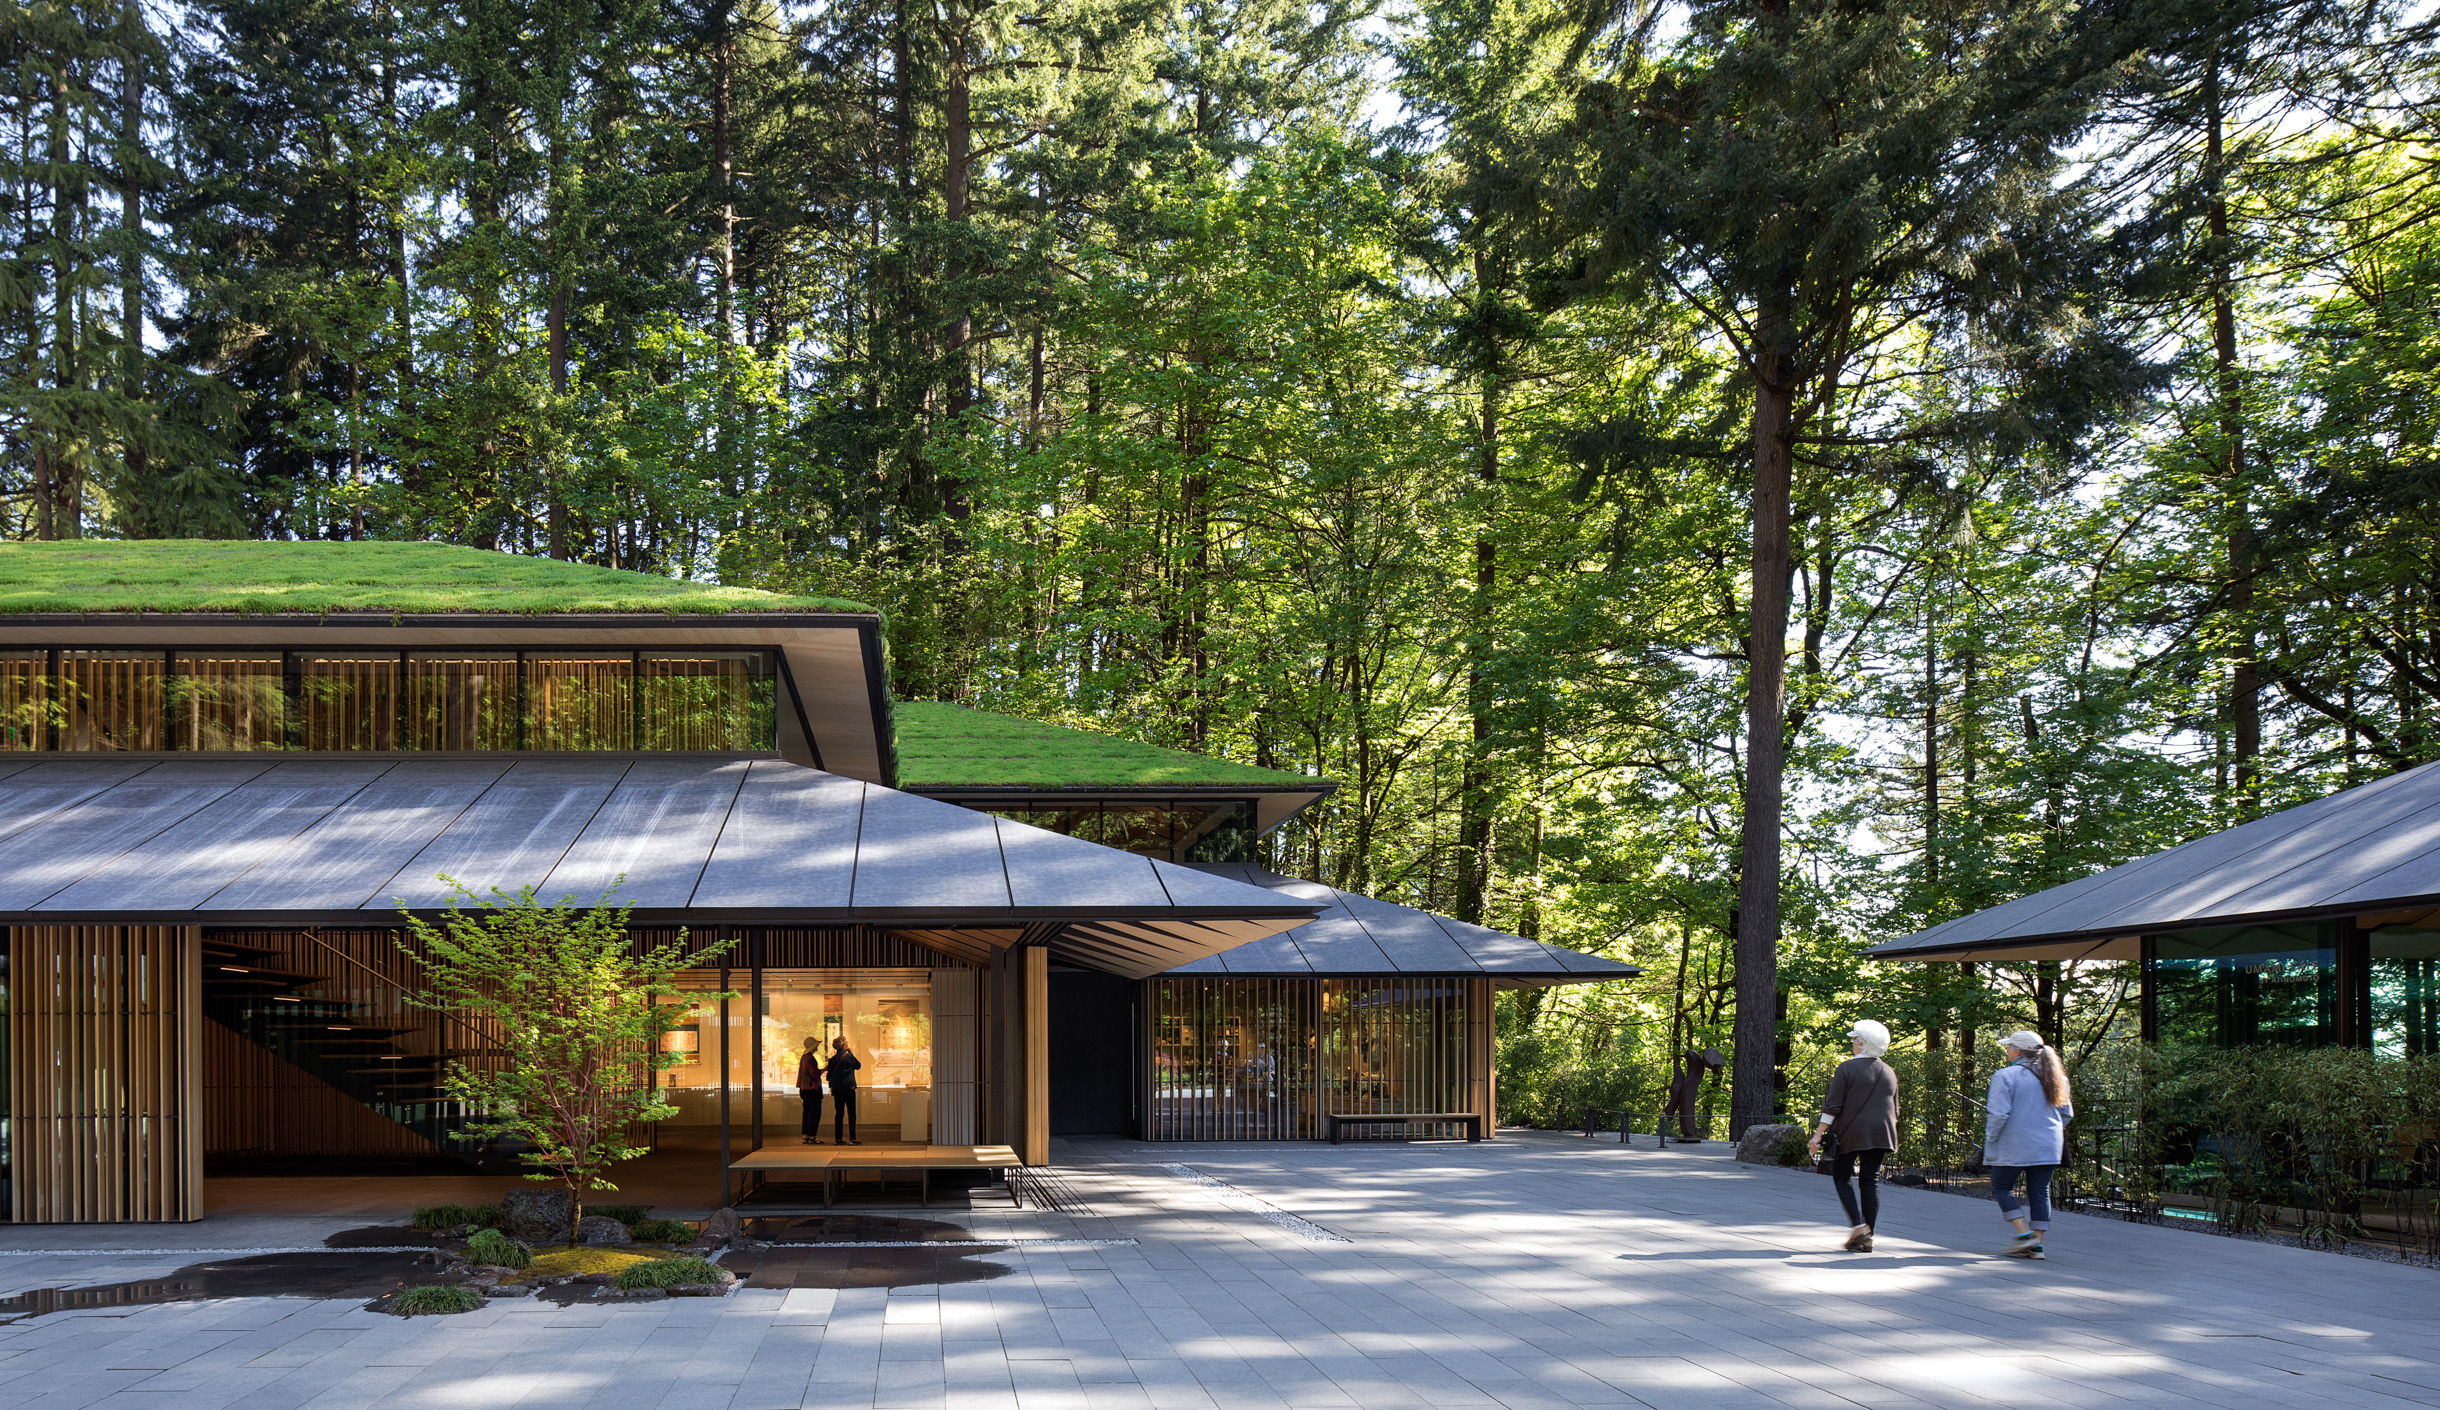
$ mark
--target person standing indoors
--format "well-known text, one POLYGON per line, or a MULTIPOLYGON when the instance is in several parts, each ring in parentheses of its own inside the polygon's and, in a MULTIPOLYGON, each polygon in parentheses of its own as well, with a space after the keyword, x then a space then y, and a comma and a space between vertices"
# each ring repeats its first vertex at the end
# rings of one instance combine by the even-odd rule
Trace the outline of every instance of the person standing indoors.
POLYGON ((855 1074, 862 1062, 851 1052, 847 1040, 842 1036, 832 1039, 833 1052, 828 1061, 826 1071, 834 1113, 834 1144, 860 1144, 857 1134, 857 1092, 855 1074))
POLYGON ((817 1144, 823 1089, 824 1064, 818 1035, 805 1038, 795 1080, 803 1106, 802 1119, 802 1139, 805 1144, 817 1144))
POLYGON ((1992 1076, 1988 1093, 1984 1159, 1991 1170, 1991 1191, 2002 1215, 2015 1231, 2003 1254, 2042 1261, 2051 1220, 2050 1199, 2053 1173, 2063 1158, 2065 1124, 2073 1117, 2069 1080, 2057 1053, 2032 1031, 2018 1031, 2001 1041, 2008 1062, 1992 1076), (2025 1179, 2031 1215, 2017 1203, 2013 1189, 2021 1175, 2025 1179))
POLYGON ((1835 1189, 1851 1227, 1844 1246, 1848 1251, 1871 1252, 1879 1210, 1878 1175, 1885 1156, 1896 1148, 1899 1099, 1896 1075, 1883 1059, 1891 1038, 1886 1026, 1868 1018, 1854 1023, 1849 1032, 1854 1056, 1840 1064, 1833 1073, 1817 1127, 1807 1145, 1818 1162, 1825 1135, 1832 1138, 1835 1150, 1831 1171, 1835 1189))

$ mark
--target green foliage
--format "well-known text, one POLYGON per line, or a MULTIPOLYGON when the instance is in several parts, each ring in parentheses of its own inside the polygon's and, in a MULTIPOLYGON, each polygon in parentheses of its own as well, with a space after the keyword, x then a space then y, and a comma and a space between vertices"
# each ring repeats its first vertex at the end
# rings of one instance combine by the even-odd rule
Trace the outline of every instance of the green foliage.
POLYGON ((475 1311, 483 1305, 483 1296, 475 1290, 456 1286, 428 1285, 408 1289, 394 1296, 384 1309, 398 1316, 447 1315, 475 1311))
POLYGON ((650 1218, 650 1206, 617 1205, 613 1206, 595 1206, 587 1210, 589 1214, 615 1219, 631 1228, 638 1223, 650 1218))
POLYGON ((445 1204, 417 1209, 410 1216, 409 1227, 419 1230, 431 1230, 471 1225, 486 1229, 497 1225, 501 1214, 496 1206, 466 1206, 445 1204))
POLYGON ((640 1242, 651 1243, 681 1244, 691 1242, 698 1233, 697 1227, 684 1221, 671 1219, 646 1219, 629 1224, 631 1236, 640 1242))
POLYGON ((713 1263, 698 1257, 680 1257, 654 1260, 630 1265, 616 1274, 615 1286, 627 1289, 673 1287, 688 1284, 718 1283, 722 1281, 721 1270, 713 1263))
POLYGON ((65 612, 467 612, 859 612, 871 610, 841 599, 792 597, 436 544, 337 544, 160 540, 156 541, 0 544, 0 613, 65 612))
POLYGON ((558 1181, 571 1193, 569 1240, 574 1243, 587 1190, 617 1188, 605 1177, 611 1166, 645 1152, 625 1135, 634 1125, 672 1116, 656 1075, 677 1060, 660 1042, 683 1008, 673 1000, 678 971, 716 959, 734 940, 690 953, 683 930, 667 943, 639 951, 629 942, 626 907, 614 904, 615 887, 593 906, 539 903, 530 884, 512 896, 495 887, 487 898, 453 882, 447 919, 434 926, 401 909, 421 958, 422 989, 412 998, 421 1007, 465 1015, 495 1025, 501 1052, 496 1063, 453 1059, 443 1084, 451 1096, 485 1115, 471 1130, 520 1138, 528 1179, 558 1181))
POLYGON ((529 1268, 533 1261, 533 1253, 522 1244, 508 1238, 492 1228, 479 1229, 468 1241, 468 1256, 476 1263, 518 1269, 529 1268))

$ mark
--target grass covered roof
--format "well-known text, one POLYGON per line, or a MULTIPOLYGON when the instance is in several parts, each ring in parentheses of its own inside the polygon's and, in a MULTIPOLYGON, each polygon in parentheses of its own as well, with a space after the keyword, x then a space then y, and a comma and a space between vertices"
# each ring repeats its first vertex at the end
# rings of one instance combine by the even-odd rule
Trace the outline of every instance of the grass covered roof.
POLYGON ((384 612, 401 614, 490 613, 538 614, 871 612, 871 607, 843 599, 784 595, 437 543, 158 540, 78 541, 0 543, 0 615, 46 613, 285 613, 384 612))
POLYGON ((895 707, 899 787, 1009 786, 1035 788, 1102 787, 1320 786, 1321 781, 1301 775, 1147 745, 1087 730, 1046 724, 939 702, 899 702, 895 707))

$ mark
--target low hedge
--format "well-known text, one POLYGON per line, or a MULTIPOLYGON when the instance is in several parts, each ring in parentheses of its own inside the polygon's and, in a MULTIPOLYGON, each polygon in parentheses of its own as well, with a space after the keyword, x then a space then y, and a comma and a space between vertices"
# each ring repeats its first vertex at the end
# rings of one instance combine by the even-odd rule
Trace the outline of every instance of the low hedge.
POLYGON ((624 1289, 668 1288, 688 1284, 716 1284, 723 1281, 722 1271, 708 1260, 694 1257, 676 1257, 638 1263, 622 1270, 615 1279, 615 1286, 624 1289))

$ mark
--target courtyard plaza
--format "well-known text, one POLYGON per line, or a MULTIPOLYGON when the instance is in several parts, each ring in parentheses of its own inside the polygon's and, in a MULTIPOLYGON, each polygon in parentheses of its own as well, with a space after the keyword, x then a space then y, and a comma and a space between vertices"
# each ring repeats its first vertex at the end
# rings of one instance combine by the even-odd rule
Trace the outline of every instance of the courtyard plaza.
MULTIPOLYGON (((1988 1203, 1940 1192, 1887 1188, 1877 1252, 1849 1255, 1829 1182, 1808 1171, 1738 1165, 1719 1143, 1696 1149, 1505 1130, 1493 1144, 1157 1145, 1121 1140, 1055 1142, 1045 1207, 861 1208, 866 1230, 916 1236, 730 1252, 743 1281, 727 1298, 629 1302, 498 1299, 469 1314, 402 1319, 364 1309, 362 1299, 246 1296, 51 1311, 0 1325, 0 1407, 592 1407, 759 1410, 787 1407, 1508 1407, 2440 1406, 2440 1271, 2096 1217, 2060 1215, 2048 1263, 1994 1257, 2003 1227, 1988 1203)), ((242 1181, 213 1190, 214 1217, 189 1226, 0 1227, 0 1293, 162 1278, 213 1250, 311 1246, 374 1215, 395 1223, 426 1181, 242 1181)))

